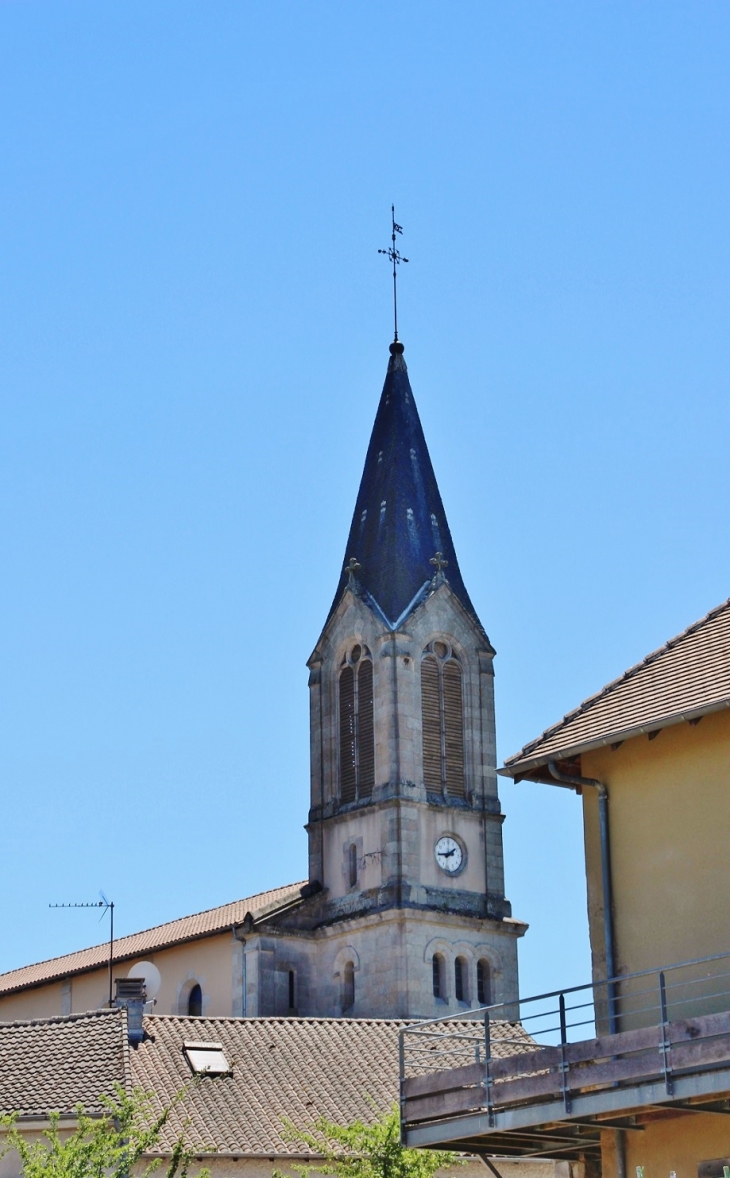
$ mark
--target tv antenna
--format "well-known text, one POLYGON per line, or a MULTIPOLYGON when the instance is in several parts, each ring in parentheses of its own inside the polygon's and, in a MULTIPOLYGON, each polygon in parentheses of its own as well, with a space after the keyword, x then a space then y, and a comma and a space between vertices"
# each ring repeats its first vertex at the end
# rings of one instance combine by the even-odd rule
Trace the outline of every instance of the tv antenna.
POLYGON ((108 970, 109 990, 109 1008, 113 1003, 113 985, 112 976, 114 941, 114 902, 108 900, 102 891, 100 891, 100 900, 93 902, 50 903, 48 908, 92 908, 103 909, 100 920, 109 912, 110 916, 110 932, 108 970))
POLYGON ((396 239, 398 234, 402 235, 403 231, 402 226, 395 222, 394 211, 394 205, 391 206, 392 220, 392 225, 391 246, 387 249, 379 249, 378 253, 385 255, 392 263, 393 290, 394 308, 394 342, 398 342, 397 307, 397 267, 401 262, 408 263, 409 259, 403 256, 396 247, 396 239))

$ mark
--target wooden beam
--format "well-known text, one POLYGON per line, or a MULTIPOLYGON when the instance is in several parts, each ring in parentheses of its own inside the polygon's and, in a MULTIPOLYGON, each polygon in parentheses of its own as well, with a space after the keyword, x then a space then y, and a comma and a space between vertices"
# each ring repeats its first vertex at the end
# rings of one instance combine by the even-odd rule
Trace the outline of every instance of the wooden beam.
POLYGON ((730 1109, 728 1102, 724 1102, 726 1107, 722 1108, 712 1107, 705 1105, 677 1101, 665 1104, 651 1106, 666 1111, 671 1111, 675 1109, 679 1111, 686 1112, 706 1114, 714 1114, 724 1116, 730 1116, 730 1109))
POLYGON ((579 1121, 571 1119, 565 1123, 601 1130, 622 1130, 645 1132, 644 1127, 636 1124, 625 1121, 602 1121, 598 1120, 590 1121, 579 1121))

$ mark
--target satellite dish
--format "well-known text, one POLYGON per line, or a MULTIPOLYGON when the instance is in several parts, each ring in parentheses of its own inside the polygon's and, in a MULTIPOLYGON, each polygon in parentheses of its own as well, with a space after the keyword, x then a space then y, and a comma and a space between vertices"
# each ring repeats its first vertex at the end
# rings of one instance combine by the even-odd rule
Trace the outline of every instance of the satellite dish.
POLYGON ((156 998, 161 986, 161 975, 159 970, 153 963, 144 961, 135 964, 129 971, 128 978, 144 978, 146 991, 148 1000, 156 998))

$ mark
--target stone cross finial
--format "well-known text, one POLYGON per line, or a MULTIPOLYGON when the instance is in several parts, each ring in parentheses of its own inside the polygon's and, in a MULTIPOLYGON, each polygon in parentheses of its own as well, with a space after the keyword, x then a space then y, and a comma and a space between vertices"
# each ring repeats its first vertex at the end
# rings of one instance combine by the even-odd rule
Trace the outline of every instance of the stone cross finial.
POLYGON ((434 557, 431 558, 429 563, 435 566, 436 570, 436 575, 442 574, 444 568, 448 566, 449 561, 445 559, 440 551, 437 551, 434 557))
POLYGON ((361 567, 355 557, 351 557, 344 570, 348 575, 348 586, 350 589, 354 589, 356 584, 356 573, 361 567))

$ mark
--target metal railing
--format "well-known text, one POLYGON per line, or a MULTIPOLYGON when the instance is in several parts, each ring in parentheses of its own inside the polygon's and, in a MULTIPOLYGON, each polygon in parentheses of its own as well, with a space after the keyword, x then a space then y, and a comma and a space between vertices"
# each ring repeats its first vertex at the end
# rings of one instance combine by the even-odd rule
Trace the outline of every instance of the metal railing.
MULTIPOLYGON (((612 1044, 624 1037, 627 1053, 637 1050, 629 1044, 642 1036, 623 1036, 623 1032, 639 1032, 644 1028, 657 1028, 656 1047, 652 1048, 669 1095, 672 1091, 672 1035, 681 1020, 696 1020, 730 1011, 730 952, 521 999, 466 1011, 409 1026, 400 1033, 400 1063, 404 1121, 406 1120, 405 1089, 426 1093, 426 1082, 408 1083, 412 1078, 455 1069, 463 1069, 463 1085, 474 1085, 471 1065, 477 1064, 488 1105, 495 1082, 521 1076, 554 1073, 556 1082, 567 1088, 567 1074, 580 1052, 568 1045, 596 1040, 596 1055, 602 1055, 600 1037, 609 1037, 612 1044), (524 1057, 524 1070, 518 1057, 524 1057)), ((709 1019, 707 1034, 716 1034, 709 1024, 717 1021, 709 1019)), ((706 1033, 692 1027, 691 1035, 706 1033)))

